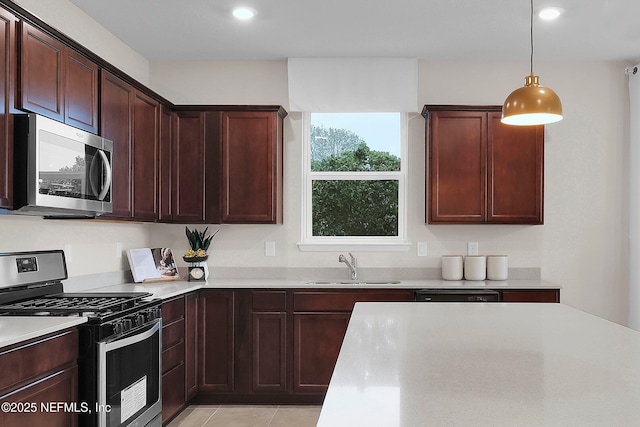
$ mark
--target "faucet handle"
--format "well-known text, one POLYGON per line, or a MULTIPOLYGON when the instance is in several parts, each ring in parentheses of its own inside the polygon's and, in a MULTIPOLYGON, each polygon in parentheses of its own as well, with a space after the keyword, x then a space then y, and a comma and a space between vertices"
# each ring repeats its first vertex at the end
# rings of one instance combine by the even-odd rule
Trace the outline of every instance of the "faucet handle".
POLYGON ((349 255, 351 259, 351 263, 354 267, 354 269, 357 263, 357 259, 353 254, 349 252, 349 255))

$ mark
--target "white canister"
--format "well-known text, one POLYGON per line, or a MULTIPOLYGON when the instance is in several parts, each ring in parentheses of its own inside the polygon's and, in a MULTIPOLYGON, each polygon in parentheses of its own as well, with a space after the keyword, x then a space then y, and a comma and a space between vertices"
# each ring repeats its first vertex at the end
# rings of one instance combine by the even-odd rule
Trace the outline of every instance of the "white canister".
POLYGON ((463 276, 463 256, 459 255, 446 255, 442 257, 442 278, 445 280, 462 280, 463 276))
POLYGON ((486 262, 487 264, 487 278, 490 280, 507 280, 508 274, 508 257, 505 255, 489 255, 486 262))
POLYGON ((466 280, 485 280, 486 276, 486 256, 477 256, 466 256, 464 260, 464 276, 466 280))

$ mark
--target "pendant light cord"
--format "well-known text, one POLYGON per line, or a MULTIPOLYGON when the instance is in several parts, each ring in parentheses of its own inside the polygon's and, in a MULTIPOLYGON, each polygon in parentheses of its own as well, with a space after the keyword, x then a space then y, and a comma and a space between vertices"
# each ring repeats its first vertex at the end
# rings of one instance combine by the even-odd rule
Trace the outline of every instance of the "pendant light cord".
POLYGON ((534 21, 533 15, 534 11, 533 10, 533 0, 530 0, 530 75, 532 76, 534 75, 533 70, 534 47, 533 19, 534 21))

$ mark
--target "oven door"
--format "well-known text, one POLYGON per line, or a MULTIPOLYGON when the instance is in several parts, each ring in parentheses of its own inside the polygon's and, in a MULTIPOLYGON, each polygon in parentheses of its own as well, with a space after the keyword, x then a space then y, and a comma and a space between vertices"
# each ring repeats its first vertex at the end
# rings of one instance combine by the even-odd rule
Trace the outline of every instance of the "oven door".
POLYGON ((155 425, 161 413, 161 319, 137 331, 112 340, 98 343, 98 408, 99 427, 144 426, 155 425))

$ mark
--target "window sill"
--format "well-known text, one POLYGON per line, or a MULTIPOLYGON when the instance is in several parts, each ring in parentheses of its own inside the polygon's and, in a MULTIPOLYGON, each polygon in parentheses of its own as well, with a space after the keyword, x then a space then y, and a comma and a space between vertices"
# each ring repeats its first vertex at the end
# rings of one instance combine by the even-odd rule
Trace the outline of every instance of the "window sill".
POLYGON ((299 242, 297 245, 300 252, 329 252, 342 251, 375 252, 407 252, 411 247, 411 243, 405 242, 382 243, 366 242, 299 242))

